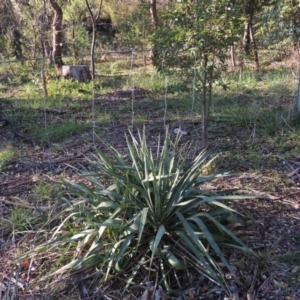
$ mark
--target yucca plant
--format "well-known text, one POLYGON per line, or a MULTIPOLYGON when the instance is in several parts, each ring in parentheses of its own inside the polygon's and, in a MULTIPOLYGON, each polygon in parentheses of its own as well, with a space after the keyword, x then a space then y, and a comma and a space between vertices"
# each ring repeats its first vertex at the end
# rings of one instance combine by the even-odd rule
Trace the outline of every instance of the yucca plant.
POLYGON ((72 260, 56 272, 85 270, 96 266, 106 280, 117 274, 121 274, 126 280, 125 288, 133 282, 140 272, 148 270, 150 278, 153 271, 158 274, 167 290, 172 293, 178 286, 178 282, 174 286, 174 272, 182 274, 194 270, 222 285, 224 270, 219 269, 218 262, 230 270, 230 267, 222 251, 221 245, 230 246, 251 252, 244 242, 223 224, 235 221, 235 214, 232 208, 226 205, 225 201, 247 198, 247 196, 229 195, 225 192, 204 190, 204 184, 225 173, 201 176, 203 168, 208 162, 209 155, 202 151, 192 162, 189 162, 189 152, 187 148, 183 149, 178 146, 179 136, 173 143, 167 132, 162 146, 159 140, 155 153, 147 144, 145 134, 140 134, 136 140, 131 132, 127 138, 128 153, 127 157, 110 147, 108 155, 101 152, 90 161, 94 171, 83 175, 90 184, 82 184, 70 182, 63 183, 77 195, 63 214, 67 216, 61 224, 56 228, 50 241, 43 245, 58 249, 68 244, 74 252, 72 260))

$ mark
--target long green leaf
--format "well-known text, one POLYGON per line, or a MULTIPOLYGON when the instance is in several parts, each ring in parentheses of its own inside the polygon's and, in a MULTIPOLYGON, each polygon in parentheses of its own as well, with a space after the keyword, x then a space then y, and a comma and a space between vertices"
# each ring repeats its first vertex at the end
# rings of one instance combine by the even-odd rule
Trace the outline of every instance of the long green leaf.
POLYGON ((177 214, 179 218, 187 232, 189 236, 195 245, 200 251, 203 255, 205 255, 207 259, 211 265, 215 265, 215 263, 214 261, 209 254, 202 243, 199 239, 190 225, 187 221, 183 216, 183 215, 178 212, 177 213, 177 214))
POLYGON ((198 249, 187 234, 188 233, 179 230, 175 232, 183 241, 185 244, 186 252, 187 250, 191 251, 198 261, 199 261, 200 265, 198 265, 198 268, 200 268, 202 272, 206 274, 211 278, 217 282, 220 283, 220 278, 216 270, 215 264, 211 265, 206 259, 204 254, 198 249), (212 267, 212 265, 215 269, 214 271, 212 267))
POLYGON ((200 218, 196 217, 192 216, 194 217, 190 217, 189 220, 193 220, 199 227, 205 236, 208 242, 212 247, 216 254, 217 254, 228 269, 229 271, 230 269, 230 267, 221 250, 214 239, 204 223, 200 218))
POLYGON ((178 270, 182 270, 186 269, 186 265, 181 262, 171 251, 169 251, 166 253, 166 257, 171 266, 178 270))
POLYGON ((151 261, 150 265, 152 264, 153 258, 156 254, 160 253, 160 249, 158 247, 162 238, 166 231, 166 229, 164 225, 161 225, 158 230, 155 237, 154 241, 150 244, 150 248, 152 252, 151 261))
POLYGON ((143 235, 145 226, 146 226, 148 213, 149 209, 149 208, 144 207, 142 211, 139 220, 140 221, 138 225, 138 238, 137 245, 136 249, 138 249, 141 241, 142 235, 143 235))

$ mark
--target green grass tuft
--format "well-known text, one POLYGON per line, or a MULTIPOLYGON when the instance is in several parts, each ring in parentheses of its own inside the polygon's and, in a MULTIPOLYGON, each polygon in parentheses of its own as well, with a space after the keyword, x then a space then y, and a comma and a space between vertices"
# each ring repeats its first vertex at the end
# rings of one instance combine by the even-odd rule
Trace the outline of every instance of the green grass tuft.
POLYGON ((18 157, 18 153, 16 149, 15 150, 11 145, 7 146, 3 149, 0 149, 0 172, 2 172, 4 171, 6 166, 10 164, 9 163, 13 161, 18 157))

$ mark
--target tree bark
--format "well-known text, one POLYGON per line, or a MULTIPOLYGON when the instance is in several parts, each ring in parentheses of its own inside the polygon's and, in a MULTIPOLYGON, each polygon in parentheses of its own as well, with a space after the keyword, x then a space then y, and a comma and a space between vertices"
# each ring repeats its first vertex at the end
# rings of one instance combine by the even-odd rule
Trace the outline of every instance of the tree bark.
MULTIPOLYGON (((95 77, 95 67, 94 52, 95 46, 96 32, 96 28, 95 19, 92 12, 88 2, 88 0, 85 0, 86 5, 90 15, 92 24, 92 30, 93 28, 92 35, 91 53, 91 63, 92 75, 92 79, 96 78, 95 77)), ((101 10, 102 4, 102 0, 100 0, 100 4, 98 14, 100 15, 101 13, 100 8, 101 10)))
MULTIPOLYGON (((159 21, 157 13, 157 5, 156 0, 150 0, 150 8, 151 22, 154 29, 158 26, 159 21)), ((149 57, 152 63, 153 61, 154 63, 155 56, 152 48, 150 51, 149 57)))
POLYGON ((230 47, 230 53, 232 65, 234 67, 236 67, 236 65, 235 52, 234 45, 233 45, 231 46, 230 47))
POLYGON ((54 15, 52 27, 53 37, 53 48, 52 55, 56 70, 57 74, 57 75, 61 75, 61 70, 63 65, 62 56, 62 51, 63 29, 62 24, 63 14, 62 10, 55 0, 49 0, 49 2, 51 6, 54 11, 54 15))
POLYGON ((243 46, 243 52, 247 55, 251 54, 250 53, 251 35, 251 28, 253 28, 252 23, 253 25, 254 10, 255 0, 247 0, 245 4, 245 11, 246 21, 244 29, 243 46))
POLYGON ((96 20, 100 19, 100 17, 102 10, 102 0, 100 0, 99 5, 97 16, 95 17, 95 21, 96 20))
POLYGON ((151 0, 150 12, 151 16, 151 21, 154 28, 156 28, 158 25, 159 19, 158 21, 157 9, 156 0, 151 0))
POLYGON ((209 113, 208 109, 209 105, 208 101, 207 84, 207 66, 208 62, 207 53, 206 55, 205 53, 203 62, 204 68, 204 69, 202 81, 202 127, 202 138, 203 146, 206 147, 207 147, 208 141, 208 123, 209 113))
POLYGON ((47 51, 46 48, 45 34, 46 26, 45 22, 46 12, 46 4, 45 0, 43 0, 43 5, 42 22, 43 20, 42 25, 40 33, 41 42, 43 54, 42 69, 41 67, 42 81, 44 94, 44 98, 47 98, 48 94, 47 87, 47 82, 45 74, 45 67, 44 69, 45 63, 45 58, 47 57, 46 52, 47 51))
POLYGON ((254 55, 255 67, 257 72, 259 72, 259 64, 258 51, 256 43, 254 36, 254 30, 252 22, 250 25, 250 30, 251 38, 253 45, 254 55))
POLYGON ((259 70, 259 64, 258 51, 254 36, 254 30, 253 23, 255 8, 255 0, 247 0, 246 4, 245 5, 245 14, 247 19, 245 25, 243 43, 243 51, 246 55, 250 55, 250 49, 251 41, 253 45, 254 55, 255 66, 257 73, 259 70))
POLYGON ((250 45, 251 41, 250 34, 250 25, 248 20, 245 24, 244 30, 244 34, 242 47, 243 51, 246 55, 249 55, 250 53, 250 45))

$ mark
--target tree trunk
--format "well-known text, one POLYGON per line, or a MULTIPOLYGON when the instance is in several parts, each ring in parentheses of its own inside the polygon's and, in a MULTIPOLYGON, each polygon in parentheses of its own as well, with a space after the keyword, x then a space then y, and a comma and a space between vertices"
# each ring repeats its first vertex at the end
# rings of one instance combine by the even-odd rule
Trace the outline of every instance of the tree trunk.
POLYGON ((254 59, 255 63, 256 71, 259 72, 259 64, 258 51, 256 43, 254 36, 254 30, 252 22, 250 25, 250 32, 251 38, 253 45, 254 55, 254 59))
POLYGON ((234 67, 236 67, 236 65, 235 52, 234 45, 233 45, 231 46, 230 47, 230 53, 232 65, 234 67))
MULTIPOLYGON (((156 28, 158 26, 159 18, 158 20, 157 9, 157 5, 156 0, 150 0, 150 9, 151 21, 153 28, 156 28)), ((152 48, 150 51, 149 57, 151 62, 153 63, 155 58, 155 56, 152 48)))
POLYGON ((95 18, 95 20, 101 19, 100 18, 100 17, 102 10, 102 0, 100 0, 99 5, 98 12, 95 18))
POLYGON ((91 80, 91 74, 89 70, 89 67, 85 65, 79 65, 73 66, 67 65, 63 65, 62 68, 62 76, 66 78, 72 78, 82 82, 86 81, 91 80))
MULTIPOLYGON (((96 78, 95 77, 95 68, 94 51, 95 47, 96 31, 96 26, 94 17, 88 2, 88 0, 85 0, 86 5, 90 15, 91 19, 93 32, 92 31, 92 36, 91 53, 91 61, 92 75, 92 79, 96 78)), ((98 13, 99 15, 101 14, 102 0, 100 0, 100 4, 98 13)))
POLYGON ((243 52, 247 55, 251 54, 250 53, 250 45, 251 41, 250 34, 250 25, 248 20, 245 24, 244 30, 244 34, 242 48, 243 52))
POLYGON ((158 25, 158 20, 157 9, 156 0, 151 0, 150 12, 151 16, 151 21, 154 28, 156 28, 158 25))
POLYGON ((209 107, 208 99, 207 82, 207 69, 208 59, 207 54, 205 54, 203 63, 204 67, 203 77, 201 81, 202 85, 202 133, 202 138, 203 146, 206 147, 208 143, 208 125, 209 111, 208 107, 209 107))
POLYGON ((48 64, 51 65, 53 64, 52 51, 51 41, 49 39, 46 33, 50 31, 51 29, 51 24, 46 12, 46 5, 45 0, 43 0, 43 10, 41 14, 39 15, 38 20, 41 25, 40 30, 40 36, 42 52, 43 58, 48 60, 48 64))
POLYGON ((61 75, 61 70, 63 65, 62 56, 62 49, 63 31, 62 23, 63 15, 62 10, 55 0, 49 0, 49 2, 54 11, 54 15, 52 27, 53 35, 53 48, 52 55, 56 70, 57 74, 57 75, 61 75))
POLYGON ((245 4, 245 11, 246 21, 244 29, 243 46, 243 52, 247 55, 251 54, 250 53, 251 35, 251 28, 253 28, 252 23, 253 25, 254 10, 255 0, 247 0, 245 4))
POLYGON ((22 38, 21 32, 17 29, 14 29, 12 35, 13 36, 12 43, 14 51, 14 57, 15 55, 16 59, 20 59, 23 58, 22 47, 22 42, 21 38, 22 38))
POLYGON ((73 19, 72 24, 72 36, 73 50, 74 60, 74 64, 78 63, 77 62, 78 55, 78 51, 76 47, 75 36, 75 22, 73 19))

